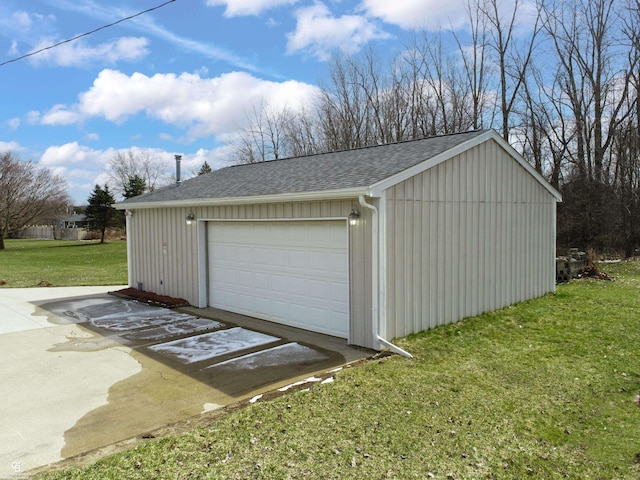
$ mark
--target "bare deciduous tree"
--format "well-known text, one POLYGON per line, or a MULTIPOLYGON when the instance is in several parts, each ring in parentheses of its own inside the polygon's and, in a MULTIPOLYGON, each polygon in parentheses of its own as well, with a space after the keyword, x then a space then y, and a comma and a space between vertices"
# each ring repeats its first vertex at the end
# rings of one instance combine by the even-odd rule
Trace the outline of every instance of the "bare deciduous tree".
POLYGON ((151 152, 143 150, 130 150, 126 151, 118 151, 116 155, 109 161, 108 170, 108 177, 115 193, 123 194, 133 178, 138 177, 145 181, 147 191, 152 191, 163 184, 168 182, 171 177, 170 171, 169 162, 164 159, 154 156, 151 152))
POLYGON ((468 130, 473 127, 472 106, 472 97, 465 78, 465 73, 458 60, 453 54, 444 50, 441 35, 435 36, 425 34, 420 43, 415 43, 410 56, 410 61, 414 81, 422 83, 420 96, 415 98, 420 124, 421 136, 429 136, 459 132, 468 130))
POLYGON ((484 20, 489 27, 489 31, 487 47, 494 52, 499 78, 499 110, 501 118, 500 130, 503 137, 508 140, 511 126, 510 117, 514 109, 519 93, 527 74, 534 52, 538 35, 540 31, 540 14, 538 13, 534 19, 528 35, 522 36, 517 34, 519 15, 522 5, 519 0, 515 0, 511 11, 504 12, 504 4, 498 0, 477 0, 477 9, 484 16, 484 20))
POLYGON ((304 107, 294 114, 288 117, 286 123, 286 129, 291 156, 300 156, 313 154, 327 151, 326 143, 322 136, 316 116, 315 104, 308 108, 304 107))
POLYGON ((234 162, 240 164, 256 163, 288 156, 289 150, 287 131, 287 126, 293 114, 286 106, 280 108, 267 104, 263 98, 258 105, 254 105, 252 111, 246 115, 247 125, 241 132, 239 138, 236 142, 233 158, 234 162))
POLYGON ((486 63, 486 51, 488 30, 486 18, 482 13, 478 1, 469 1, 466 6, 466 10, 469 21, 469 31, 471 42, 470 46, 465 47, 458 35, 453 31, 453 36, 459 51, 459 54, 463 64, 463 71, 466 82, 466 89, 471 97, 471 110, 468 114, 471 116, 473 129, 476 130, 485 127, 484 116, 487 105, 487 76, 488 67, 486 63))
POLYGON ((632 187, 636 153, 633 142, 634 111, 638 96, 633 90, 635 72, 639 67, 638 48, 632 39, 638 27, 629 2, 618 2, 614 0, 570 0, 544 3, 544 32, 553 47, 556 66, 554 78, 557 88, 554 96, 548 98, 555 114, 554 125, 564 143, 565 168, 568 175, 561 187, 566 199, 559 211, 560 239, 572 238, 584 246, 622 248, 620 235, 613 231, 632 230, 630 216, 624 213, 634 209, 632 187), (572 216, 579 219, 580 224, 573 230, 581 232, 578 237, 565 235, 563 223, 571 224, 572 216))
MULTIPOLYGON (((333 58, 329 68, 329 79, 322 89, 317 116, 321 131, 328 150, 334 151, 361 147, 375 143, 375 134, 374 117, 371 111, 371 96, 375 95, 374 88, 370 82, 370 77, 356 59, 343 55, 338 55, 333 58)), ((373 60, 370 56, 369 61, 373 60)))
POLYGON ((627 99, 631 73, 637 69, 637 57, 629 63, 630 58, 621 54, 622 39, 620 38, 619 19, 615 11, 616 4, 615 0, 574 0, 570 2, 560 2, 554 5, 545 7, 545 28, 554 45, 558 67, 557 75, 563 90, 561 98, 566 101, 566 109, 558 110, 562 115, 571 117, 575 130, 575 147, 572 154, 572 160, 578 173, 601 182, 607 181, 609 165, 607 157, 619 125, 629 114, 627 99))
POLYGON ((11 152, 2 152, 0 156, 0 251, 5 248, 4 240, 9 233, 30 224, 53 221, 65 213, 65 208, 69 201, 66 181, 60 177, 52 175, 48 169, 40 168, 31 161, 23 161, 11 152))
POLYGON ((573 129, 566 124, 568 120, 562 113, 561 90, 556 82, 548 84, 542 72, 536 69, 532 69, 532 75, 525 81, 521 92, 523 108, 519 113, 520 123, 516 136, 521 139, 521 153, 536 169, 540 173, 544 175, 555 188, 559 188, 563 171, 566 167, 566 163, 574 137, 573 129))
MULTIPOLYGON (((640 243, 640 73, 637 67, 630 70, 629 81, 629 88, 627 98, 629 115, 625 122, 620 126, 614 137, 613 148, 616 159, 613 182, 616 186, 621 205, 621 218, 624 253, 629 257, 635 254, 635 249, 640 243)), ((640 0, 630 0, 622 21, 623 26, 622 31, 628 51, 628 65, 638 65, 640 54, 640 0)))

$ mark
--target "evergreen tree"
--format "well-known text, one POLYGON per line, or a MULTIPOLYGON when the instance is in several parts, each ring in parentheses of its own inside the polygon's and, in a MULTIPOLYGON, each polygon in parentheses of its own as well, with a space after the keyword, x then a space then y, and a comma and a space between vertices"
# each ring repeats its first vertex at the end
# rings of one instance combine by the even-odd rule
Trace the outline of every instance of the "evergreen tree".
POLYGON ((87 229, 100 231, 101 235, 101 243, 104 243, 105 233, 106 229, 117 224, 117 210, 111 205, 115 203, 114 197, 109 191, 108 184, 102 188, 97 184, 88 199, 88 205, 85 210, 87 225, 87 229))
POLYGON ((207 161, 205 160, 199 172, 198 171, 198 176, 203 175, 209 173, 211 173, 212 170, 207 161))
POLYGON ((124 186, 124 190, 123 197, 127 199, 143 194, 147 190, 147 186, 145 180, 141 177, 136 174, 129 178, 128 182, 124 186))

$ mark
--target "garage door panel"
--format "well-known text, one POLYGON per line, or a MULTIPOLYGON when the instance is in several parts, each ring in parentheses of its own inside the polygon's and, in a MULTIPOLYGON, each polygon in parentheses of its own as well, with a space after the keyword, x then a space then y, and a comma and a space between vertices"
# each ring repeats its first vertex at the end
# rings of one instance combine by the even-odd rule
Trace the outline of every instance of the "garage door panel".
POLYGON ((308 256, 308 265, 310 269, 320 272, 326 271, 327 267, 326 262, 328 258, 330 258, 331 254, 322 254, 315 252, 310 252, 308 256))
POLYGON ((251 248, 244 246, 235 247, 236 252, 234 258, 237 260, 242 260, 248 263, 254 263, 254 252, 251 248))
POLYGON ((208 229, 209 245, 209 304, 215 307, 333 335, 347 337, 349 321, 348 244, 347 228, 344 222, 328 221, 305 221, 296 222, 211 222, 208 229))
POLYGON ((248 309, 249 312, 253 311, 257 313, 262 314, 269 311, 272 307, 271 306, 272 301, 266 298, 262 297, 254 297, 253 309, 248 309))
POLYGON ((220 261, 232 258, 238 256, 233 253, 235 249, 233 246, 221 245, 219 247, 212 251, 213 255, 213 260, 217 263, 220 261))
POLYGON ((329 293, 329 286, 327 281, 309 280, 309 288, 308 295, 313 298, 326 299, 330 298, 329 293))
POLYGON ((333 271, 341 271, 348 276, 348 258, 347 254, 343 253, 334 253, 328 256, 330 263, 329 268, 333 271))
POLYGON ((288 277, 280 275, 273 275, 271 278, 271 285, 273 289, 276 293, 280 293, 285 295, 288 293, 290 286, 290 282, 288 277))
POLYGON ((302 269, 306 268, 307 264, 307 255, 305 251, 301 249, 293 249, 288 252, 289 258, 289 264, 291 268, 295 268, 302 269))
POLYGON ((349 302, 349 292, 348 285, 340 283, 341 284, 333 283, 333 281, 330 285, 330 290, 328 296, 334 300, 336 304, 341 305, 349 302))

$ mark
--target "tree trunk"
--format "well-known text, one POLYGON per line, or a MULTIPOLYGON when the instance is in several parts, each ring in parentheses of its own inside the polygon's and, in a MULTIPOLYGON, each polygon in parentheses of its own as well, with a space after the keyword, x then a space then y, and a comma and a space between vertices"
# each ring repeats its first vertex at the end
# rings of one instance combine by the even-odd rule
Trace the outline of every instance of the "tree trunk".
POLYGON ((5 248, 4 235, 1 231, 0 233, 0 250, 4 250, 5 248))

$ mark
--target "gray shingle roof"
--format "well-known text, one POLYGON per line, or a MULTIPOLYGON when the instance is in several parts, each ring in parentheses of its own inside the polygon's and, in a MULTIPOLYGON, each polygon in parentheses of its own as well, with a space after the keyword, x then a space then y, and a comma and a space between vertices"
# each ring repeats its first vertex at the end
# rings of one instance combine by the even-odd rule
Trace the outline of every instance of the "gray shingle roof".
POLYGON ((483 130, 421 139, 343 151, 276 160, 253 164, 231 166, 189 179, 178 186, 172 185, 126 200, 120 204, 214 199, 289 194, 369 187, 411 167, 445 152, 486 132, 483 130))

